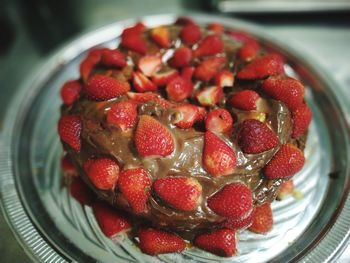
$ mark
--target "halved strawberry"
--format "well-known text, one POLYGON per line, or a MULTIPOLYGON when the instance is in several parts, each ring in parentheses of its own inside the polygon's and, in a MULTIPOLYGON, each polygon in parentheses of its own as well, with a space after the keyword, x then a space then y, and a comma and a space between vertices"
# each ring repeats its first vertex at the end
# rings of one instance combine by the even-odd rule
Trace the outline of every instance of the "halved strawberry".
POLYGON ((158 87, 149 79, 143 74, 141 72, 137 71, 134 71, 132 77, 133 75, 133 87, 139 92, 154 91, 158 89, 158 87))
POLYGON ((132 33, 134 32, 130 33, 122 34, 121 39, 121 44, 123 47, 135 52, 136 52, 142 55, 145 55, 147 51, 147 45, 145 40, 140 33, 132 33))
POLYGON ((222 87, 232 87, 234 83, 234 77, 233 73, 227 70, 222 70, 215 75, 214 80, 216 85, 222 87))
POLYGON ((74 176, 78 176, 78 172, 76 168, 72 162, 70 156, 67 154, 66 154, 62 156, 61 161, 61 168, 64 173, 68 175, 74 176))
POLYGON ((101 63, 106 66, 111 67, 123 68, 124 67, 127 65, 125 57, 125 55, 117 49, 111 50, 113 49, 105 49, 102 53, 101 59, 101 63))
POLYGON ((69 190, 72 197, 78 201, 81 205, 85 205, 90 206, 93 202, 95 198, 95 196, 91 189, 85 184, 81 178, 76 176, 72 180, 69 186, 69 190))
POLYGON ((251 226, 252 224, 253 218, 252 213, 253 215, 252 211, 247 217, 243 218, 229 218, 224 222, 222 226, 226 228, 233 229, 238 229, 243 230, 251 226))
POLYGON ((197 208, 201 199, 202 188, 196 179, 192 178, 177 176, 169 176, 156 180, 153 184, 153 189, 157 196, 163 201, 167 204, 179 210, 186 211, 191 211, 197 208))
POLYGON ((115 103, 110 109, 107 114, 107 119, 106 117, 107 122, 116 125, 120 127, 122 131, 125 131, 132 127, 136 124, 137 118, 137 105, 135 102, 128 100, 130 101, 123 101, 115 103))
POLYGON ((252 224, 249 228, 250 231, 261 234, 264 234, 268 232, 272 229, 273 223, 273 216, 271 207, 270 203, 265 203, 263 204, 255 207, 252 214, 253 221, 252 219, 252 224))
POLYGON ((244 60, 249 61, 255 58, 257 55, 260 48, 260 47, 259 43, 255 40, 252 40, 245 42, 242 47, 238 50, 238 55, 240 59, 244 60))
POLYGON ((197 236, 194 240, 194 245, 202 249, 219 256, 225 257, 229 257, 233 256, 236 252, 236 232, 233 230, 224 228, 207 233, 201 234, 197 236))
POLYGON ((193 52, 194 57, 199 57, 215 55, 224 51, 224 43, 219 35, 209 35, 204 38, 198 45, 198 46, 193 52))
POLYGON ((244 153, 251 154, 255 154, 263 152, 271 149, 275 147, 279 144, 279 140, 277 136, 274 131, 273 131, 264 123, 254 119, 249 119, 244 121, 240 125, 239 131, 237 136, 238 140, 238 144, 241 148, 244 153))
POLYGON ((193 85, 191 81, 180 76, 178 76, 170 81, 167 85, 166 88, 167 95, 169 99, 173 101, 180 102, 191 96, 193 91, 193 85))
POLYGON ((205 108, 206 107, 203 107, 197 106, 198 112, 197 121, 202 121, 206 118, 207 114, 207 112, 205 108))
POLYGON ((92 76, 85 87, 84 91, 89 99, 97 101, 102 101, 111 99, 120 96, 124 94, 130 90, 130 86, 128 82, 119 80, 114 78, 98 74, 92 76))
POLYGON ((198 92, 195 96, 200 105, 205 106, 213 106, 219 102, 223 94, 223 90, 222 87, 218 86, 212 86, 210 87, 204 88, 204 89, 198 92))
POLYGON ((228 103, 234 107, 238 109, 250 111, 251 110, 256 110, 257 108, 257 104, 260 97, 258 93, 252 90, 243 90, 236 93, 229 98, 228 103))
POLYGON ((191 80, 195 70, 195 67, 190 66, 188 67, 184 67, 181 72, 181 76, 186 79, 191 80))
POLYGON ((102 231, 106 236, 110 238, 123 231, 129 230, 131 227, 131 222, 123 212, 119 211, 102 201, 99 201, 94 203, 92 208, 97 222, 100 227, 102 231))
POLYGON ((158 121, 152 117, 147 115, 142 115, 139 120, 135 134, 134 138, 137 151, 142 157, 153 156, 160 156, 164 157, 170 155, 174 150, 174 140, 169 130, 162 124, 158 121))
POLYGON ((303 103, 304 93, 304 88, 303 84, 299 81, 290 77, 286 78, 274 77, 270 77, 263 81, 261 86, 263 91, 268 95, 277 100, 279 100, 285 103, 287 107, 291 110, 295 109, 303 103))
POLYGON ((134 212, 138 214, 144 212, 146 208, 146 204, 150 195, 151 182, 148 174, 146 170, 142 168, 135 168, 131 169, 123 170, 120 174, 118 182, 118 187, 122 194, 128 202, 131 208, 134 212))
POLYGON ((231 30, 231 31, 226 32, 226 34, 236 40, 236 41, 243 42, 243 43, 246 42, 253 40, 256 40, 250 34, 244 31, 235 30, 231 30))
POLYGON ((247 217, 251 212, 253 208, 253 202, 252 191, 245 185, 241 183, 232 183, 224 186, 219 192, 208 198, 207 203, 208 207, 212 210, 217 214, 225 217, 237 219, 242 219, 247 217))
POLYGON ((175 107, 175 108, 180 114, 180 115, 179 119, 175 120, 174 124, 179 127, 182 128, 186 129, 192 127, 194 123, 198 120, 199 116, 199 112, 198 107, 192 104, 183 104, 175 107))
POLYGON ((208 81, 212 79, 220 70, 224 65, 226 61, 227 60, 223 57, 213 57, 202 61, 199 65, 195 70, 194 75, 197 79, 204 81, 208 81))
POLYGON ((221 23, 217 22, 211 22, 213 23, 209 23, 207 26, 207 29, 212 31, 218 34, 219 34, 223 33, 225 29, 223 25, 221 23))
POLYGON ((107 190, 114 189, 118 179, 119 175, 119 167, 117 163, 113 160, 109 158, 99 158, 95 159, 90 159, 84 163, 83 167, 85 172, 92 183, 96 188, 103 190, 107 190))
POLYGON ((151 37, 154 42, 156 42, 156 44, 163 48, 169 48, 171 44, 171 41, 169 32, 168 28, 167 28, 163 26, 159 26, 161 27, 157 27, 151 30, 151 37))
POLYGON ((146 26, 141 22, 137 22, 136 24, 130 27, 124 29, 122 33, 122 35, 135 34, 140 34, 144 32, 146 28, 146 26))
POLYGON ((293 123, 292 136, 293 138, 297 138, 301 135, 305 133, 312 119, 312 113, 310 109, 306 103, 302 104, 294 110, 292 112, 292 119, 293 123))
POLYGON ((180 33, 180 37, 183 43, 187 45, 192 45, 198 42, 200 39, 202 35, 201 31, 198 25, 194 24, 188 24, 183 27, 180 33))
POLYGON ((161 58, 157 55, 147 55, 143 57, 138 61, 138 67, 144 75, 148 76, 149 77, 154 75, 159 69, 162 63, 161 58))
POLYGON ((204 147, 202 159, 203 165, 206 170, 213 176, 215 177, 228 175, 233 173, 236 167, 236 154, 233 149, 229 146, 216 135, 210 131, 207 131, 204 136, 204 147))
POLYGON ((79 98, 81 89, 82 89, 81 83, 77 80, 72 80, 66 82, 61 89, 60 94, 63 101, 66 105, 70 105, 72 104, 79 98))
POLYGON ((169 61, 169 63, 172 67, 179 68, 185 67, 189 65, 191 61, 192 57, 192 50, 187 47, 181 47, 177 49, 176 49, 174 53, 172 58, 169 61))
POLYGON ((292 194, 294 190, 294 185, 293 178, 282 183, 277 192, 277 198, 275 199, 281 200, 285 199, 287 196, 292 194))
POLYGON ((175 234, 161 230, 156 229, 152 228, 141 228, 138 232, 139 242, 139 246, 142 251, 147 254, 151 255, 155 255, 167 253, 174 253, 183 251, 186 247, 186 243, 182 238, 175 234))
POLYGON ((97 65, 100 61, 102 56, 102 54, 106 48, 94 48, 96 49, 91 49, 88 53, 87 57, 81 62, 80 67, 80 75, 84 82, 86 82, 88 79, 92 71, 93 67, 97 65))
POLYGON ((305 160, 304 155, 302 151, 292 144, 283 144, 278 151, 264 168, 264 175, 269 179, 288 178, 293 176, 293 175, 301 170, 304 164, 305 160))
POLYGON ((273 53, 266 55, 262 57, 257 58, 254 60, 249 64, 244 67, 238 72, 237 77, 240 79, 250 80, 255 79, 259 79, 274 75, 277 75, 284 72, 284 63, 283 59, 280 55, 273 53))
POLYGON ((155 73, 152 78, 152 82, 159 87, 162 87, 167 85, 170 81, 180 75, 176 69, 168 69, 170 70, 155 73))
POLYGON ((233 119, 230 113, 230 112, 225 109, 215 109, 208 113, 205 120, 205 124, 206 130, 217 133, 224 133, 228 132, 232 129, 233 123, 233 119))
POLYGON ((131 92, 127 92, 127 94, 128 98, 134 101, 142 103, 145 102, 154 100, 160 97, 160 95, 156 93, 151 92, 139 93, 131 92))
POLYGON ((79 152, 80 152, 81 146, 81 139, 80 139, 82 127, 81 118, 77 115, 65 115, 60 117, 60 119, 58 123, 58 132, 60 137, 62 141, 69 145, 74 151, 79 152))

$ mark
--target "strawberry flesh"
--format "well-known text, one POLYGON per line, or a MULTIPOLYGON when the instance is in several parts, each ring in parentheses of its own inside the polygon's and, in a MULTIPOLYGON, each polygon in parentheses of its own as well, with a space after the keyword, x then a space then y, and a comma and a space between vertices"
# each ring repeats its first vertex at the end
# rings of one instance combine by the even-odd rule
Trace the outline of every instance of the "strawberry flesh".
POLYGON ((207 114, 206 118, 205 123, 206 130, 216 133, 225 133, 229 132, 232 128, 233 124, 233 119, 229 111, 228 111, 224 109, 215 109, 207 114))
POLYGON ((174 122, 176 126, 181 128, 186 129, 191 128, 195 122, 199 119, 199 112, 198 107, 192 104, 183 104, 181 105, 175 107, 175 108, 180 114, 180 118, 174 122))
POLYGON ((213 86, 205 88, 204 89, 198 92, 195 96, 200 105, 205 106, 213 106, 219 102, 222 97, 223 93, 223 91, 222 87, 218 86, 213 86))
POLYGON ((133 72, 133 87, 139 92, 156 91, 158 88, 151 80, 146 77, 143 73, 136 71, 137 72, 133 72))
POLYGON ((147 55, 139 59, 138 66, 138 67, 143 74, 149 77, 153 76, 159 69, 160 67, 162 62, 160 57, 157 55, 147 55))
POLYGON ((191 81, 180 76, 178 76, 170 81, 167 85, 166 88, 167 95, 169 99, 176 102, 180 102, 191 96, 193 91, 193 85, 191 81))
POLYGON ((238 109, 244 110, 248 111, 257 109, 257 103, 260 98, 259 94, 256 92, 252 90, 243 90, 236 93, 229 98, 229 104, 238 109))
POLYGON ((171 41, 169 31, 166 27, 162 26, 161 26, 151 30, 151 37, 154 42, 156 42, 156 44, 163 48, 169 48, 171 45, 171 41))
POLYGON ((249 228, 250 231, 260 234, 264 234, 268 232, 272 229, 273 223, 273 216, 271 207, 270 203, 265 203, 263 204, 255 207, 252 214, 252 224, 249 228))

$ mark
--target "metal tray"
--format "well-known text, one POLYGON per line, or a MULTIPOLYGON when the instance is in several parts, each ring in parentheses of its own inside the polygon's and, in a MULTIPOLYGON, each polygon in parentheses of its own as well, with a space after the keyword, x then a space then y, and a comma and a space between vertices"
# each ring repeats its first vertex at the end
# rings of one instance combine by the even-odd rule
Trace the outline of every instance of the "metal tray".
MULTIPOLYGON (((279 41, 260 28, 239 20, 196 14, 191 16, 199 23, 206 23, 216 21, 223 23, 226 27, 247 31, 259 38, 265 46, 282 54, 290 65, 286 69, 289 73, 302 80, 309 87, 306 96, 314 115, 305 152, 307 161, 305 167, 295 178, 296 188, 304 194, 301 199, 288 198, 273 204, 273 209, 275 222, 273 230, 267 235, 258 235, 246 232, 240 233, 239 253, 236 257, 225 259, 194 248, 186 250, 183 254, 169 254, 153 257, 142 254, 127 236, 121 235, 112 240, 105 237, 99 229, 89 207, 82 207, 70 197, 65 188, 61 187, 59 161, 62 150, 56 130, 60 104, 59 91, 61 86, 66 80, 78 77, 78 65, 88 49, 94 46, 116 46, 123 28, 134 23, 134 19, 118 22, 85 34, 56 52, 30 80, 25 80, 7 113, 4 130, 0 136, 0 189, 3 211, 19 241, 33 260, 45 262, 67 262, 71 261, 88 262, 247 262, 287 262, 291 261, 324 262, 335 259, 346 246, 350 233, 350 180, 349 127, 344 117, 344 109, 334 93, 336 84, 304 54, 300 54, 286 44, 279 41)), ((140 18, 148 26, 171 23, 176 19, 176 15, 159 15, 140 18)))

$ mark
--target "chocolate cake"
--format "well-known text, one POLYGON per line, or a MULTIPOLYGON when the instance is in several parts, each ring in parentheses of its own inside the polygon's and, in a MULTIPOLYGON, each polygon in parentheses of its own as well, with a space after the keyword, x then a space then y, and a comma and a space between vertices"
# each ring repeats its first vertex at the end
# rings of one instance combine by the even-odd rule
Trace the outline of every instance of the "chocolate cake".
POLYGON ((80 79, 69 81, 62 87, 61 94, 64 103, 58 129, 64 148, 82 180, 99 198, 111 206, 96 201, 96 206, 104 206, 94 210, 102 230, 106 229, 100 214, 125 212, 132 217, 136 230, 132 232, 139 237, 139 247, 147 254, 177 252, 184 249, 184 239, 205 250, 223 256, 232 256, 235 252, 235 232, 249 227, 256 233, 266 233, 273 226, 259 225, 259 214, 272 219, 270 203, 274 201, 281 185, 301 169, 304 163, 303 153, 311 112, 304 100, 304 87, 299 80, 287 76, 284 71, 285 60, 281 55, 269 52, 257 39, 247 33, 229 30, 217 23, 199 26, 189 18, 181 18, 172 24, 148 29, 141 22, 123 31, 120 44, 116 49, 98 48, 91 49, 80 65, 80 79))

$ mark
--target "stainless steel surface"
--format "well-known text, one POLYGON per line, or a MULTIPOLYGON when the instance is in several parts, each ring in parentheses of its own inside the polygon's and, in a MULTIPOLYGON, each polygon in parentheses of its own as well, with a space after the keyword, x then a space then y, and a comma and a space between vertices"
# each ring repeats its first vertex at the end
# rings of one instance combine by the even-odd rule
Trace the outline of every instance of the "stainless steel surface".
MULTIPOLYGON (((42 70, 23 86, 21 93, 13 103, 7 118, 4 136, 11 138, 12 147, 9 140, 4 140, 2 149, 11 149, 16 183, 27 212, 50 244, 46 243, 31 227, 23 227, 28 223, 25 219, 25 214, 15 207, 13 211, 24 218, 21 220, 8 214, 20 234, 29 247, 29 251, 37 258, 48 259, 48 255, 60 262, 62 256, 52 251, 52 246, 59 250, 66 256, 85 261, 89 260, 85 254, 92 256, 98 255, 108 260, 111 253, 106 253, 106 248, 112 249, 98 232, 88 232, 98 229, 89 227, 93 222, 89 208, 82 212, 59 187, 58 158, 60 149, 55 130, 59 104, 58 93, 60 86, 67 77, 77 77, 77 64, 81 58, 81 52, 96 44, 107 42, 115 37, 125 23, 119 23, 104 28, 77 40, 50 59, 42 70), (95 247, 81 238, 92 237, 92 243, 102 244, 102 251, 96 252, 95 247), (37 242, 43 243, 40 250, 36 247, 37 242), (22 108, 18 110, 16 102, 21 102, 22 108), (33 243, 33 239, 37 237, 38 241, 33 243), (85 230, 83 235, 78 230, 85 230), (84 253, 80 250, 85 248, 84 253)), ((275 245, 273 253, 268 246, 253 254, 249 253, 257 244, 250 241, 242 242, 240 261, 248 260, 252 256, 257 256, 262 261, 267 260, 284 250, 286 250, 276 258, 284 261, 297 257, 307 259, 310 252, 315 254, 311 260, 318 263, 315 259, 325 260, 338 257, 336 253, 344 244, 346 232, 341 232, 331 238, 341 238, 332 243, 318 234, 321 229, 336 231, 329 220, 342 198, 347 198, 342 193, 348 185, 347 171, 342 170, 337 180, 330 180, 330 189, 338 189, 338 191, 326 191, 329 170, 335 167, 347 169, 348 148, 344 148, 348 143, 344 121, 330 89, 333 84, 328 78, 322 78, 318 69, 314 70, 303 57, 285 48, 280 49, 294 66, 297 73, 312 88, 312 92, 308 96, 314 110, 315 120, 311 130, 309 144, 307 148, 308 162, 306 169, 296 180, 298 187, 305 192, 305 198, 297 203, 291 199, 284 203, 276 204, 274 208, 277 225, 274 231, 263 240, 275 245), (312 243, 313 238, 333 249, 329 251, 316 252, 319 245, 303 254, 295 254, 312 243), (343 151, 343 162, 334 158, 330 149, 343 151), (278 233, 289 228, 289 234, 281 237, 278 233), (332 125, 339 128, 337 136, 328 125, 332 125), (320 213, 316 214, 325 194, 326 196, 320 213), (307 226, 306 235, 300 236, 307 226), (328 102, 328 108, 321 107, 328 102), (307 227, 314 217, 314 223, 307 227), (333 116, 332 122, 326 117, 333 116), (292 228, 293 224, 298 226, 292 228)), ((265 39, 264 31, 236 20, 226 20, 218 17, 196 16, 201 21, 219 20, 229 25, 248 29, 265 39)), ((10 198, 4 200, 9 210, 19 203, 14 196, 16 192, 12 185, 10 174, 7 174, 6 181, 2 181, 2 189, 4 196, 10 198)), ((161 16, 146 19, 149 25, 172 21, 170 16, 161 16)), ((197 260, 209 256, 195 250, 186 252, 191 257, 194 253, 197 260)), ((3 167, 9 167, 7 152, 3 152, 3 167)), ((338 223, 348 227, 346 222, 341 221, 344 211, 339 214, 338 223)), ((243 239, 249 240, 252 235, 242 235, 243 239)), ((126 247, 134 256, 135 248, 126 247)), ((278 45, 268 42, 271 47, 279 49, 278 45)), ((136 259, 146 258, 137 254, 136 259)), ((164 256, 161 260, 173 260, 164 256)))

